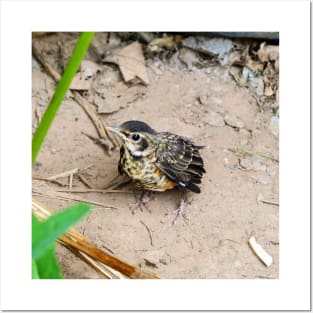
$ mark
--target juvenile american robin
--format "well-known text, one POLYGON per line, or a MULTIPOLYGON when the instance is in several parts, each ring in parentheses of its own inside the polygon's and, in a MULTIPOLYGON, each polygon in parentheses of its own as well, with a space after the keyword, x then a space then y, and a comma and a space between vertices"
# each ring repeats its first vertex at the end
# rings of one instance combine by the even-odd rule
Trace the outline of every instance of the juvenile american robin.
MULTIPOLYGON (((125 173, 135 184, 139 189, 162 192, 169 190, 177 186, 181 189, 185 190, 189 190, 196 193, 200 193, 200 185, 202 177, 205 172, 203 160, 198 151, 204 147, 195 145, 190 139, 168 132, 157 132, 144 122, 133 120, 125 122, 118 127, 109 127, 109 130, 117 134, 121 141, 120 158, 118 168, 120 174, 125 173)), ((186 217, 184 213, 185 199, 183 198, 180 205, 176 212, 174 223, 180 214, 186 217)), ((141 200, 144 205, 147 203, 146 196, 142 196, 141 200)))

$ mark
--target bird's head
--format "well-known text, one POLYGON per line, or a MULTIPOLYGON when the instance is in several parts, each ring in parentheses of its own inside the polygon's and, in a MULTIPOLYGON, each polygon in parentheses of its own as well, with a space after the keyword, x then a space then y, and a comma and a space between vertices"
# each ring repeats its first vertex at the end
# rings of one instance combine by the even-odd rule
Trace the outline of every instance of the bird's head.
POLYGON ((146 156, 152 153, 156 149, 155 140, 156 133, 150 126, 145 123, 140 121, 133 120, 131 121, 127 121, 117 127, 108 127, 109 130, 114 133, 120 138, 125 149, 127 149, 132 156, 137 157, 141 157, 146 156))

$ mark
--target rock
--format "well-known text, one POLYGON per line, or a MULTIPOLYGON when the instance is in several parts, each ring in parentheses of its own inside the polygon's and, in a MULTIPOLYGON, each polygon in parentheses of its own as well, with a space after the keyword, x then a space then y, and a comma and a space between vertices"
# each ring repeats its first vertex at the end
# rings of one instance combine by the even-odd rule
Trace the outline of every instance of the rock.
POLYGON ((245 67, 243 67, 242 71, 241 78, 243 82, 247 82, 252 72, 249 68, 245 67))
POLYGON ((220 56, 224 55, 229 52, 233 47, 233 43, 230 39, 218 38, 209 38, 200 36, 196 36, 194 37, 189 37, 182 42, 182 45, 185 47, 190 48, 194 50, 211 56, 220 56))
POLYGON ((259 96, 263 96, 264 88, 264 83, 262 77, 258 76, 253 76, 249 77, 249 85, 252 90, 259 96))
POLYGON ((146 63, 149 69, 151 69, 155 74, 160 76, 161 75, 163 74, 165 70, 165 66, 163 62, 160 59, 156 58, 154 59, 148 59, 146 63))
POLYGON ((252 157, 239 158, 239 163, 242 168, 246 170, 262 171, 266 171, 267 167, 266 166, 262 164, 260 157, 256 156, 252 156, 252 157))
POLYGON ((251 159, 249 158, 240 158, 239 160, 240 166, 246 170, 252 170, 253 166, 253 163, 251 159))
POLYGON ((268 178, 264 176, 256 176, 252 177, 254 178, 256 183, 260 184, 267 185, 269 182, 268 178))
POLYGON ((246 67, 244 67, 242 71, 241 78, 241 79, 243 82, 247 82, 252 90, 259 96, 263 96, 264 92, 264 82, 261 76, 258 76, 252 71, 248 68, 246 67))
POLYGON ((189 70, 193 68, 194 66, 195 65, 201 63, 199 59, 199 58, 198 54, 194 51, 190 49, 186 48, 181 48, 183 49, 180 49, 178 58, 184 63, 188 66, 187 67, 189 70))
POLYGON ((276 137, 280 136, 279 135, 279 117, 277 116, 272 116, 270 122, 270 126, 272 134, 276 137))
POLYGON ((186 68, 186 64, 179 58, 179 53, 177 50, 168 61, 168 64, 170 67, 171 68, 178 71, 178 70, 182 70, 186 68))

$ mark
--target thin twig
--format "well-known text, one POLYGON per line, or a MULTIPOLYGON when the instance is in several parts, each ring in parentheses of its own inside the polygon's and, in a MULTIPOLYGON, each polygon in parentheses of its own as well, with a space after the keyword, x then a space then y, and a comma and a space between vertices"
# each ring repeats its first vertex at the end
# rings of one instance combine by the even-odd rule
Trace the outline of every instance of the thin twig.
POLYGON ((260 199, 259 201, 260 201, 266 204, 271 204, 272 205, 279 206, 279 203, 265 200, 260 199))
POLYGON ((72 197, 65 195, 61 195, 45 194, 37 191, 33 191, 33 195, 36 196, 40 197, 56 199, 61 200, 70 200, 75 201, 89 203, 98 206, 102 207, 105 209, 119 209, 116 207, 110 206, 99 202, 93 201, 86 199, 82 198, 72 197))
POLYGON ((72 190, 73 178, 73 174, 74 173, 70 174, 69 179, 69 190, 72 190))
POLYGON ((132 182, 131 181, 125 174, 124 176, 119 174, 106 185, 102 188, 105 189, 114 189, 121 188, 126 185, 132 182), (118 181, 118 179, 122 179, 122 181, 118 181))
POLYGON ((147 230, 149 235, 150 241, 151 246, 153 246, 152 234, 150 228, 141 220, 140 219, 140 223, 144 225, 147 230))
POLYGON ((67 177, 69 176, 77 173, 79 169, 77 168, 76 168, 69 170, 52 176, 51 176, 46 179, 51 180, 55 180, 59 178, 67 177))
POLYGON ((94 185, 92 185, 85 177, 84 178, 82 174, 78 173, 78 177, 85 185, 91 189, 95 189, 94 185))
MULTIPOLYGON (((78 91, 72 90, 70 93, 78 104, 82 107, 89 117, 93 123, 98 133, 101 138, 108 138, 111 142, 114 150, 118 145, 115 139, 111 135, 107 129, 105 122, 99 117, 95 110, 94 106, 87 101, 82 97, 78 91)), ((61 76, 46 60, 44 56, 40 53, 36 46, 33 43, 32 48, 32 52, 35 57, 42 65, 51 77, 57 82, 59 82, 61 76)))
POLYGON ((132 191, 127 191, 129 190, 123 191, 125 190, 106 189, 78 189, 66 190, 58 189, 60 190, 56 190, 56 192, 77 193, 93 193, 91 192, 98 193, 104 193, 102 194, 109 193, 132 193, 132 191))
POLYGON ((68 185, 69 184, 65 184, 58 181, 54 179, 43 178, 38 176, 33 176, 32 178, 33 180, 37 180, 49 182, 54 183, 62 187, 67 187, 68 185))

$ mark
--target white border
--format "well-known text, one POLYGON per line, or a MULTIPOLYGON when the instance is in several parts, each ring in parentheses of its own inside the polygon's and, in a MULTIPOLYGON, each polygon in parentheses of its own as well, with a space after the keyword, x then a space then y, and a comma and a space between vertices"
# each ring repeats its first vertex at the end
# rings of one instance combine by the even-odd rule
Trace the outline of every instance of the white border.
POLYGON ((299 310, 309 309, 309 267, 310 255, 309 236, 310 232, 309 197, 309 159, 310 155, 309 128, 310 119, 309 103, 310 5, 309 1, 226 2, 186 1, 56 1, 1 1, 1 196, 1 287, 2 309, 26 310, 61 309, 83 310, 144 309, 210 310, 225 309, 239 310, 264 309, 299 310), (280 31, 281 70, 280 75, 281 134, 280 217, 280 280, 188 280, 136 281, 73 280, 46 281, 30 279, 31 259, 30 251, 31 243, 30 238, 31 142, 31 31, 48 31, 64 31, 94 30, 103 31, 163 31, 280 31))

